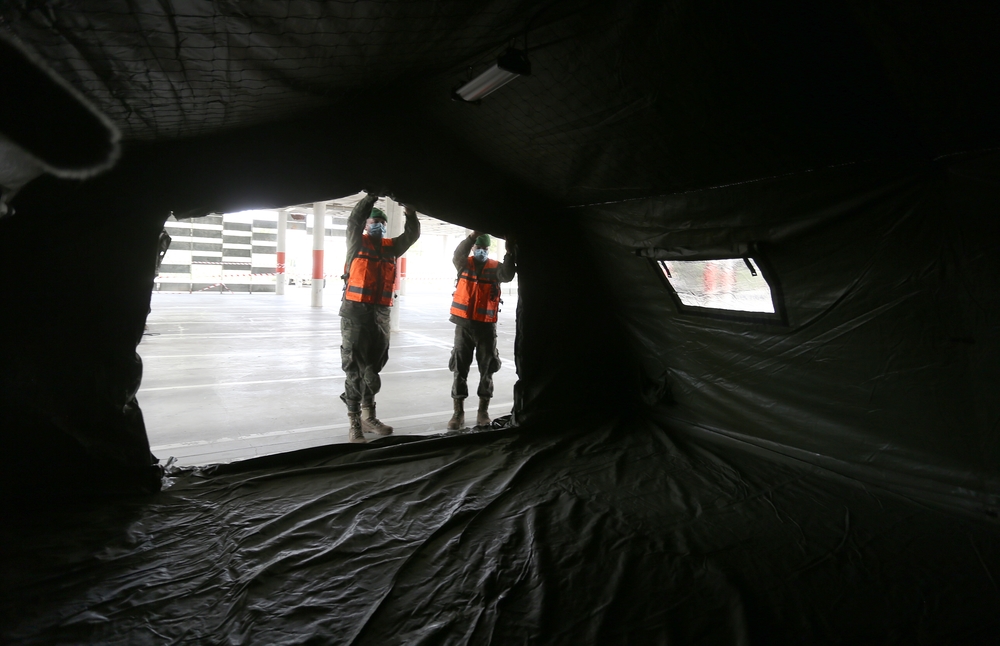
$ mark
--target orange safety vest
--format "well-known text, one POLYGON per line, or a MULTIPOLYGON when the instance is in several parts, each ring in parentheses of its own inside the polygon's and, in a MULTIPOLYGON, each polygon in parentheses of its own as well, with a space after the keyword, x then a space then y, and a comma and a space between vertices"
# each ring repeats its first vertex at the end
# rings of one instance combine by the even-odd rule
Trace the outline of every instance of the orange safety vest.
POLYGON ((498 320, 500 300, 500 291, 497 273, 498 261, 491 259, 487 259, 480 273, 475 273, 475 260, 471 255, 467 260, 467 264, 459 274, 450 314, 471 320, 492 323, 498 320))
POLYGON ((393 240, 385 237, 381 241, 382 255, 377 254, 371 236, 363 235, 361 247, 351 262, 348 272, 348 278, 345 288, 345 300, 389 306, 393 305, 393 290, 395 278, 395 256, 392 252, 393 240))

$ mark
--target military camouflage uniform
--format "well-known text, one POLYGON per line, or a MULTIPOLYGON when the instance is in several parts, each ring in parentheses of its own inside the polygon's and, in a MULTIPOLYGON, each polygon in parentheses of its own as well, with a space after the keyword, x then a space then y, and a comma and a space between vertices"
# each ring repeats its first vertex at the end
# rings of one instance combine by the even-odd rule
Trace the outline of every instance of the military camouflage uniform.
MULTIPOLYGON (((371 303, 359 303, 344 299, 340 309, 342 339, 341 344, 342 368, 345 374, 345 391, 340 398, 346 403, 349 412, 359 412, 362 405, 369 406, 381 387, 379 373, 387 362, 390 337, 390 307, 371 303)), ((357 204, 348 218, 346 269, 350 267, 351 263, 361 246, 366 221, 378 196, 368 195, 357 204)), ((404 232, 393 240, 392 253, 398 257, 405 253, 420 236, 420 223, 415 214, 406 218, 404 232)))
MULTIPOLYGON (((496 322, 482 322, 451 315, 449 320, 456 324, 454 344, 449 363, 449 368, 454 374, 451 396, 455 399, 465 399, 468 395, 468 386, 467 381, 473 357, 475 357, 480 375, 480 379, 477 394, 480 398, 491 399, 493 394, 493 374, 501 368, 501 362, 497 348, 496 322)), ((496 268, 498 281, 494 288, 499 289, 499 283, 509 282, 514 278, 516 271, 516 261, 513 249, 509 248, 502 263, 496 268)), ((453 264, 460 273, 467 265, 469 254, 475 244, 475 237, 470 236, 457 245, 453 258, 453 264)))

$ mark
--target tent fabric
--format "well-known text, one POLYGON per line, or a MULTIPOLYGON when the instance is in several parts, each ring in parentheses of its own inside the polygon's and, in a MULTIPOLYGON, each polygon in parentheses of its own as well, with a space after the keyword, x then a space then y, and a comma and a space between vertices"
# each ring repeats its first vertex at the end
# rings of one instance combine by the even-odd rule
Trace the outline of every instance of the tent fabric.
POLYGON ((619 315, 654 391, 670 391, 676 403, 662 407, 663 414, 682 423, 786 449, 869 480, 896 481, 913 495, 947 498, 950 505, 969 506, 993 517, 1000 515, 997 426, 1000 415, 995 396, 1000 380, 996 327, 999 224, 980 210, 1000 199, 1000 157, 994 154, 970 158, 954 157, 923 167, 895 168, 862 164, 714 190, 580 209, 596 231, 616 244, 606 248, 602 276, 631 276, 617 286, 619 315), (679 312, 652 261, 634 254, 640 249, 709 248, 720 243, 753 243, 772 270, 787 316, 787 324, 722 320, 679 312))
MULTIPOLYGON (((1000 121, 998 13, 992 3, 734 3, 610 1, 231 2, 14 0, 0 4, 0 29, 110 120, 122 137, 118 164, 86 182, 43 176, 20 190, 0 224, 0 259, 8 304, 0 321, 0 500, 3 509, 0 635, 10 643, 983 643, 998 631, 998 515, 997 290, 1000 121), (423 213, 497 235, 517 235, 520 250, 513 429, 456 437, 392 438, 364 447, 340 446, 161 476, 136 398, 143 368, 135 351, 149 305, 157 238, 165 219, 323 201, 364 190, 390 193, 423 213), (652 258, 732 255, 758 255, 783 305, 780 321, 750 321, 680 312, 652 258), (451 101, 451 91, 512 46, 526 49, 533 70, 476 105, 451 101)), ((1 129, 18 122, 37 95, 7 99, 1 129)))
POLYGON ((35 518, 14 517, 0 529, 4 575, 0 582, 3 643, 255 643, 266 644, 593 643, 608 644, 727 643, 987 643, 1000 627, 995 579, 1000 540, 994 526, 921 507, 895 494, 804 465, 784 466, 711 443, 694 443, 640 419, 552 431, 534 427, 450 437, 383 439, 366 448, 343 445, 172 474, 167 489, 152 497, 94 503, 35 518))
MULTIPOLYGON (((360 125, 376 144, 379 130, 394 121, 413 120, 441 141, 456 140, 474 157, 533 191, 566 206, 657 195, 877 158, 925 158, 1000 145, 1000 126, 993 117, 999 102, 992 81, 1000 71, 995 33, 1000 19, 988 1, 953 7, 938 3, 868 4, 771 2, 753 7, 740 3, 563 2, 492 1, 471 6, 461 1, 369 2, 171 2, 125 0, 44 4, 14 0, 2 8, 3 23, 115 122, 126 141, 166 145, 179 138, 192 140, 319 115, 334 132, 287 132, 257 149, 276 152, 288 164, 298 143, 343 151, 336 136, 352 129, 354 108, 390 110, 376 126, 360 125), (511 44, 527 48, 533 71, 476 106, 452 102, 450 92, 470 75, 482 71, 511 44)), ((194 183, 156 201, 175 201, 200 188, 194 183)), ((388 141, 383 150, 418 155, 421 150, 388 141)), ((483 179, 468 171, 454 174, 452 184, 483 179)), ((441 191, 424 190, 414 197, 428 198, 441 191)), ((235 150, 225 158, 239 164, 235 150)))
POLYGON ((158 490, 161 474, 151 453, 141 410, 135 398, 141 382, 143 365, 136 352, 149 306, 161 222, 136 218, 91 217, 85 226, 70 217, 33 217, 36 212, 15 200, 16 214, 0 220, 0 273, 9 278, 3 299, 10 304, 0 322, 3 342, 0 346, 0 407, 4 411, 0 441, 0 500, 13 504, 93 489, 105 491, 158 490))
MULTIPOLYGON (((77 91, 64 80, 53 73, 43 61, 4 32, 0 30, 0 59, 4 64, 0 72, 0 80, 9 95, 19 97, 18 102, 8 101, 0 111, 0 133, 32 158, 31 162, 47 172, 63 177, 83 178, 92 176, 112 166, 117 159, 119 133, 109 119, 97 110, 77 91)), ((3 172, 11 172, 13 164, 4 159, 3 172)), ((11 187, 7 182, 2 182, 3 187, 11 187)))

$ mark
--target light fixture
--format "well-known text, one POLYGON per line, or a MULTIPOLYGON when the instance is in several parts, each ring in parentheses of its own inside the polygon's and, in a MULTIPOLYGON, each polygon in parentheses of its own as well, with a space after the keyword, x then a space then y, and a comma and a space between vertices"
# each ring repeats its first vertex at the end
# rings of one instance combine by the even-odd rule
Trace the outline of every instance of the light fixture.
POLYGON ((452 95, 452 99, 468 102, 476 102, 503 86, 518 76, 525 76, 530 75, 530 65, 525 51, 511 48, 498 58, 495 64, 454 91, 452 95))

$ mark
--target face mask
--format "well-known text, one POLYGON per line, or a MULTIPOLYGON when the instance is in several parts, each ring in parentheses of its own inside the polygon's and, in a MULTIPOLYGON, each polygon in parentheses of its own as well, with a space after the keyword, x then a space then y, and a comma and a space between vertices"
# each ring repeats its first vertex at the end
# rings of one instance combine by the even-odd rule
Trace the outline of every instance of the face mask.
POLYGON ((370 236, 377 237, 383 237, 385 234, 387 229, 385 224, 380 222, 374 222, 368 225, 368 232, 370 236))
POLYGON ((486 261, 488 257, 488 250, 484 249, 476 249, 473 254, 476 261, 481 263, 486 261))

